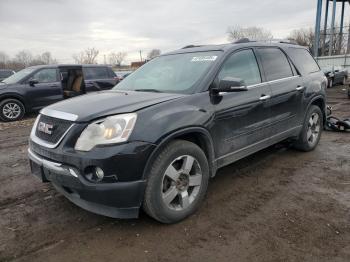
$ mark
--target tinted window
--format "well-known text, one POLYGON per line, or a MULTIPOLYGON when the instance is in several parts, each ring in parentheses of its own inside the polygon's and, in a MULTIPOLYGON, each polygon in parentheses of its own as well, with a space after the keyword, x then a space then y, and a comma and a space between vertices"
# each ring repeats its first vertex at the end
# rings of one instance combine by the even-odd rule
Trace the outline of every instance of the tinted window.
POLYGON ((256 84, 261 83, 261 78, 260 73, 256 59, 254 54, 252 50, 243 50, 232 54, 230 58, 226 60, 218 76, 220 80, 226 77, 230 77, 239 78, 245 81, 245 85, 252 85, 256 84))
POLYGON ((84 69, 83 67, 84 77, 84 78, 88 80, 93 79, 107 79, 109 78, 107 68, 103 67, 85 67, 84 69))
POLYGON ((279 49, 277 48, 261 48, 263 49, 258 49, 262 62, 264 70, 266 75, 267 81, 270 81, 284 78, 288 77, 293 76, 292 70, 288 60, 284 53, 279 49))
POLYGON ((12 75, 14 73, 11 71, 0 71, 0 78, 6 78, 12 75))
POLYGON ((36 73, 35 73, 33 77, 31 78, 36 80, 40 83, 58 82, 57 75, 57 70, 55 69, 43 69, 36 73))
POLYGON ((319 67, 311 55, 306 49, 296 48, 290 48, 289 50, 289 54, 293 62, 302 75, 308 74, 310 73, 319 71, 320 69, 319 67))

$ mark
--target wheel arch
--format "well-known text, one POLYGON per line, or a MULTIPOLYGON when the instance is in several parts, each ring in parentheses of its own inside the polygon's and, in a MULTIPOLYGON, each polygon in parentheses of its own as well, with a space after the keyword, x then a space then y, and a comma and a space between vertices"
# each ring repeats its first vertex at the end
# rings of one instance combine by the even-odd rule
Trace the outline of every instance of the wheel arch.
MULTIPOLYGON (((313 105, 315 105, 319 107, 323 115, 323 124, 325 127, 326 121, 326 105, 325 98, 322 96, 315 96, 309 103, 306 112, 308 112, 309 108, 313 105)), ((306 115, 305 116, 306 118, 306 115)))
POLYGON ((23 105, 25 109, 25 113, 29 111, 30 111, 28 107, 28 105, 25 100, 24 97, 21 96, 16 94, 5 94, 0 96, 0 102, 1 102, 6 99, 15 99, 20 101, 23 105))
POLYGON ((210 169, 209 171, 211 177, 215 176, 217 168, 215 160, 215 156, 213 142, 210 133, 205 128, 199 127, 190 127, 179 130, 175 131, 162 138, 155 149, 151 154, 147 161, 146 165, 143 172, 143 179, 147 179, 149 171, 151 167, 151 164, 157 156, 160 151, 169 143, 174 140, 178 139, 185 140, 191 142, 195 144, 201 148, 205 154, 208 160, 208 164, 210 169))

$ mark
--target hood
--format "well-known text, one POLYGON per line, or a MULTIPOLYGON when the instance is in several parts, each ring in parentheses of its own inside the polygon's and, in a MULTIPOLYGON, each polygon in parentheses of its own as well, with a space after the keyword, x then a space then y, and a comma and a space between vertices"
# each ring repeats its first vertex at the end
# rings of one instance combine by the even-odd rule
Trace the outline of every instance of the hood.
POLYGON ((62 115, 76 115, 76 121, 81 122, 89 121, 100 117, 117 114, 133 112, 157 104, 184 96, 186 96, 179 94, 144 92, 138 92, 130 91, 124 92, 117 90, 110 90, 108 91, 97 92, 72 98, 49 106, 43 109, 42 113, 51 111, 56 113, 63 112, 62 115))

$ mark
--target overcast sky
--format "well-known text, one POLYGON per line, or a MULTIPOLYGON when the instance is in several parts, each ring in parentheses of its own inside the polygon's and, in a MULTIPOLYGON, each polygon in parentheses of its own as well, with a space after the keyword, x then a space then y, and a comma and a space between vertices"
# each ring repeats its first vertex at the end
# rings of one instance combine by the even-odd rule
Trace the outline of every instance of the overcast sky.
POLYGON ((151 48, 159 48, 164 52, 179 48, 189 44, 218 43, 227 42, 227 27, 235 25, 246 26, 259 26, 270 30, 276 39, 285 37, 294 29, 314 26, 315 16, 316 0, 194 0, 146 0, 142 1, 130 0, 69 0, 0 0, 0 51, 4 51, 11 56, 24 49, 36 54, 49 51, 62 63, 73 62, 72 54, 89 47, 95 47, 100 50, 99 62, 103 62, 103 55, 113 51, 128 51, 128 61, 139 59, 138 50, 142 50, 144 57, 151 48))

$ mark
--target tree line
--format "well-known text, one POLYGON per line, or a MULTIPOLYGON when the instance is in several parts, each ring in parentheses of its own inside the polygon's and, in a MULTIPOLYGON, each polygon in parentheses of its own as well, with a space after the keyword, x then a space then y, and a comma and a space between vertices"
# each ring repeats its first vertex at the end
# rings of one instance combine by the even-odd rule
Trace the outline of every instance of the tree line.
POLYGON ((37 55, 33 55, 30 51, 26 50, 21 50, 23 51, 20 51, 13 57, 12 58, 4 52, 0 50, 0 69, 9 69, 17 71, 27 67, 29 66, 40 65, 53 64, 57 64, 57 60, 53 57, 51 53, 47 51, 42 53, 42 54, 37 55))

